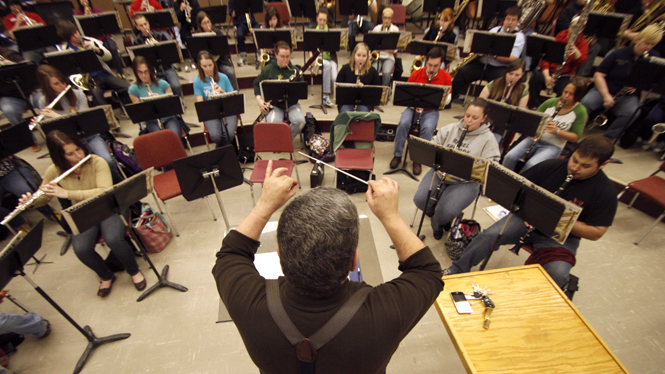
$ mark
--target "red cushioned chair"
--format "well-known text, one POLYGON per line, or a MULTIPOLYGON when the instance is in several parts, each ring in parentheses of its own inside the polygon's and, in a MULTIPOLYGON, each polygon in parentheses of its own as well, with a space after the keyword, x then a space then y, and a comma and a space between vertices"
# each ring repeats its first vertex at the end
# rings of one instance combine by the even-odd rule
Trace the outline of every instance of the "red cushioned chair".
POLYGON ((355 121, 349 122, 350 134, 349 132, 343 141, 355 141, 368 142, 372 143, 372 149, 338 148, 335 154, 335 166, 340 169, 345 170, 373 170, 374 156, 373 143, 375 139, 375 125, 374 121, 368 120, 363 120, 355 121))
POLYGON ((402 26, 405 25, 406 21, 406 8, 404 5, 400 4, 390 4, 386 7, 388 7, 392 9, 394 13, 392 19, 392 24, 394 24, 398 26, 402 26))
POLYGON ((258 159, 258 152, 281 152, 290 154, 290 160, 273 160, 273 170, 284 166, 287 170, 286 175, 291 176, 295 167, 298 183, 298 187, 301 188, 294 150, 293 141, 291 137, 291 130, 288 124, 281 122, 279 123, 259 123, 255 125, 253 129, 254 143, 254 150, 257 155, 255 161, 254 168, 249 180, 252 199, 255 205, 253 186, 256 183, 263 183, 268 162, 268 160, 264 160, 258 159))
MULTIPOLYGON (((665 172, 665 162, 660 165, 658 170, 646 178, 631 182, 625 188, 618 196, 619 199, 626 191, 631 190, 635 192, 635 195, 628 206, 629 210, 640 194, 651 200, 665 209, 665 179, 657 175, 660 172, 665 172)), ((665 216, 665 210, 655 221, 650 227, 634 244, 638 245, 648 234, 665 216)))

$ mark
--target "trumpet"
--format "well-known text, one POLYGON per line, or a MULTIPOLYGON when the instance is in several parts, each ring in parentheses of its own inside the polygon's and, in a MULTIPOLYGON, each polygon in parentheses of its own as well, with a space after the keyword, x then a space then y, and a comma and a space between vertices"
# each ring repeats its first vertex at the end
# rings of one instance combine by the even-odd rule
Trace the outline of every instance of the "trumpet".
POLYGON ((186 21, 187 23, 191 23, 191 7, 188 0, 184 0, 185 7, 184 14, 185 12, 186 21))
POLYGON ((142 0, 142 8, 145 9, 146 12, 152 12, 156 9, 150 5, 149 0, 142 0))
POLYGON ((21 12, 16 15, 19 16, 23 19, 24 23, 28 26, 31 26, 35 23, 23 12, 21 12))
MULTIPOLYGON (((69 85, 44 109, 52 109, 67 92, 71 89, 71 85, 69 85)), ((29 129, 32 130, 37 126, 39 122, 43 120, 44 116, 44 114, 40 114, 40 115, 36 117, 34 121, 29 125, 29 129)))
MULTIPOLYGON (((4 218, 0 224, 5 225, 7 224, 20 213, 25 210, 29 207, 39 198, 45 193, 40 189, 34 193, 29 200, 22 204, 20 204, 9 214, 4 218)), ((59 176, 50 182, 58 183, 65 178, 74 171, 80 167, 87 161, 91 158, 92 154, 88 154, 87 156, 80 161, 75 165, 59 176)))

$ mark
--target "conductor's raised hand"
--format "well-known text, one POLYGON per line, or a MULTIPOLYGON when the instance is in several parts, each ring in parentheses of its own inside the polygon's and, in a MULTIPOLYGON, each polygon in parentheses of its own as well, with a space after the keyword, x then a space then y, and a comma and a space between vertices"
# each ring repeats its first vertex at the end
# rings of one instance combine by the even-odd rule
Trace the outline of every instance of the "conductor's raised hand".
POLYGON ((368 204, 372 212, 382 221, 392 218, 399 217, 398 204, 398 199, 399 187, 396 181, 393 180, 386 177, 380 179, 375 181, 372 180, 368 181, 369 187, 366 193, 368 204))
POLYGON ((297 190, 298 182, 289 176, 285 175, 287 168, 278 168, 273 171, 273 162, 271 159, 267 165, 262 193, 257 206, 261 208, 261 213, 271 215, 285 204, 292 197, 296 194, 297 190))

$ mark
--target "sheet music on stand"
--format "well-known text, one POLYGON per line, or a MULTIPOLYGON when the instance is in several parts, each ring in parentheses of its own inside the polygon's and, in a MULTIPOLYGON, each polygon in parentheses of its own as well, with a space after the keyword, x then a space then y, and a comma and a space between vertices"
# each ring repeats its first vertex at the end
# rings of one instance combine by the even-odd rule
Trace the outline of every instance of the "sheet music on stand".
POLYGON ((293 27, 288 29, 278 29, 274 30, 270 29, 257 29, 253 30, 257 43, 259 48, 264 49, 272 49, 278 41, 283 41, 287 43, 294 49, 296 48, 296 43, 295 30, 293 27))
MULTIPOLYGON (((339 87, 343 89, 346 88, 358 88, 362 89, 371 88, 375 91, 381 90, 381 96, 380 94, 381 99, 379 104, 365 104, 365 101, 357 104, 361 105, 380 106, 385 106, 388 101, 388 96, 390 89, 389 87, 380 85, 366 85, 360 86, 355 84, 345 83, 335 83, 335 97, 336 101, 341 100, 341 96, 337 95, 337 88, 339 87)), ((343 104, 337 103, 337 105, 345 105, 343 104)))
POLYGON ((633 15, 629 14, 600 12, 598 11, 591 11, 583 32, 586 37, 606 38, 615 39, 618 35, 622 35, 628 28, 632 19, 633 15))
POLYGON ((180 24, 173 8, 167 8, 169 9, 155 10, 148 12, 134 12, 134 18, 138 15, 143 15, 148 21, 150 23, 151 29, 166 28, 176 26, 180 26, 180 24))
POLYGON ((439 47, 443 50, 445 55, 444 60, 448 62, 455 60, 457 50, 457 46, 453 44, 444 42, 439 42, 420 40, 413 40, 409 45, 410 54, 414 55, 425 56, 433 47, 439 47))
POLYGON ((50 47, 63 42, 62 38, 58 35, 54 25, 50 25, 34 24, 36 25, 24 26, 14 31, 14 35, 16 39, 16 42, 22 52, 35 50, 50 47))
MULTIPOLYGON (((452 87, 450 86, 445 86, 430 84, 407 82, 400 82, 396 81, 394 84, 394 91, 396 92, 398 86, 406 88, 412 96, 415 96, 424 102, 428 102, 428 97, 434 97, 441 94, 441 90, 444 92, 437 110, 443 110, 452 87)), ((393 101, 393 105, 402 106, 396 96, 393 101)))
POLYGON ((527 35, 526 42, 526 50, 527 55, 538 60, 538 61, 543 60, 559 65, 563 62, 563 57, 564 57, 566 42, 557 42, 554 37, 537 34, 527 35))
POLYGON ((167 40, 148 45, 146 44, 135 46, 127 47, 128 54, 133 62, 136 55, 142 56, 148 60, 152 64, 154 68, 158 68, 160 66, 183 62, 183 56, 179 45, 176 40, 167 40))
POLYGON ((500 33, 477 30, 467 30, 463 49, 464 53, 486 53, 490 51, 492 55, 496 55, 502 57, 509 57, 517 35, 513 34, 500 33), (509 44, 510 44, 510 48, 503 48, 509 44))
POLYGON ((197 33, 187 38, 188 46, 191 56, 195 59, 201 51, 206 50, 210 52, 214 56, 226 56, 230 55, 228 42, 226 37, 222 35, 217 35, 213 32, 206 32, 204 33, 197 33))
POLYGON ((109 131, 110 127, 105 109, 100 107, 95 107, 76 112, 44 120, 39 125, 45 135, 54 130, 59 130, 67 134, 74 135, 78 137, 87 137, 104 132, 109 131), (83 130, 83 134, 79 133, 83 130))
POLYGON ((526 136, 536 136, 541 133, 549 120, 551 116, 542 112, 517 107, 506 103, 502 103, 494 100, 488 99, 490 110, 490 119, 495 129, 501 130, 518 132, 526 136))
POLYGON ((100 36, 110 34, 120 34, 122 29, 122 23, 118 12, 114 11, 109 11, 107 12, 97 13, 86 15, 78 15, 74 16, 75 23, 83 36, 91 36, 89 37, 100 36))

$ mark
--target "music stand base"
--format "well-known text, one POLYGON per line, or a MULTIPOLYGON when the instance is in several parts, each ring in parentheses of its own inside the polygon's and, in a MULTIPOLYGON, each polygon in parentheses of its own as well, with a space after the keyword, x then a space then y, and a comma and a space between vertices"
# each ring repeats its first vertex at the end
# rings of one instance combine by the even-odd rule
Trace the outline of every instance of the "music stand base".
POLYGON ((72 235, 64 232, 62 231, 58 231, 57 234, 61 236, 65 237, 65 241, 62 246, 61 248, 60 255, 63 256, 68 250, 72 242, 72 235))
POLYGON ((391 170, 383 173, 384 175, 388 175, 393 174, 399 172, 403 172, 416 181, 419 181, 419 179, 411 172, 404 168, 399 168, 397 169, 391 170))
POLYGON ((25 264, 25 266, 30 266, 35 265, 35 267, 33 270, 33 274, 37 271, 38 267, 43 264, 51 264, 54 262, 49 262, 43 261, 47 254, 45 254, 40 258, 38 259, 33 256, 35 262, 25 264))
POLYGON ((322 110, 324 114, 327 114, 327 110, 325 106, 326 105, 320 104, 318 105, 312 105, 308 107, 311 108, 317 108, 322 110))
POLYGON ((79 360, 76 365, 74 370, 74 374, 80 373, 84 366, 89 356, 95 348, 105 344, 129 338, 132 335, 128 333, 117 334, 104 337, 96 337, 94 333, 90 327, 86 325, 84 328, 86 335, 88 339, 88 344, 84 352, 79 360))
POLYGON ((188 288, 184 286, 171 282, 167 280, 169 265, 165 265, 159 278, 157 283, 152 286, 148 289, 142 294, 140 296, 136 301, 141 301, 147 297, 155 291, 164 287, 168 287, 173 288, 182 292, 187 292, 188 288))

